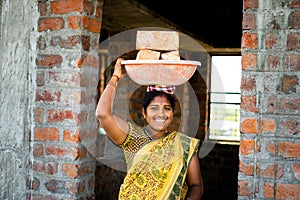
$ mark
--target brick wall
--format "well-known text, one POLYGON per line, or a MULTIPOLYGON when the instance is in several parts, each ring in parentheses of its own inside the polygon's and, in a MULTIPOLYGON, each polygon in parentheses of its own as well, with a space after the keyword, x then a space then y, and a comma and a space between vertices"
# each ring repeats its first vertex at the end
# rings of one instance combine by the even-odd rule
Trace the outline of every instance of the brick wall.
POLYGON ((102 9, 103 2, 99 0, 67 0, 57 1, 47 0, 45 1, 37 1, 40 15, 36 22, 38 32, 36 36, 37 50, 36 63, 36 87, 33 112, 32 152, 31 175, 28 181, 28 199, 89 199, 94 197, 95 148, 94 147, 97 124, 95 117, 95 112, 98 78, 98 44, 101 25, 102 9))
POLYGON ((261 199, 265 198, 278 199, 300 199, 300 156, 299 152, 300 146, 299 128, 300 118, 300 97, 299 99, 300 86, 299 82, 300 78, 299 70, 300 62, 299 46, 300 34, 300 23, 299 19, 300 15, 300 2, 296 0, 284 1, 268 0, 244 0, 243 30, 242 45, 242 78, 241 131, 240 156, 238 190, 239 199, 261 199))

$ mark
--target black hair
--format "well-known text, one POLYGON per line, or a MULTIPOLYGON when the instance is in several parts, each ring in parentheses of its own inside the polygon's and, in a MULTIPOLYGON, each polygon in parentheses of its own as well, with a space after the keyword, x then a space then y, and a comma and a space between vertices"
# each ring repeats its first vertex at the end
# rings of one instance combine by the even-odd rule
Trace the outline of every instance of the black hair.
POLYGON ((150 91, 152 92, 147 92, 144 97, 143 102, 143 108, 145 112, 147 108, 153 99, 158 96, 162 96, 166 97, 169 102, 170 102, 171 106, 171 107, 174 113, 175 108, 176 100, 174 96, 165 92, 161 91, 150 91))

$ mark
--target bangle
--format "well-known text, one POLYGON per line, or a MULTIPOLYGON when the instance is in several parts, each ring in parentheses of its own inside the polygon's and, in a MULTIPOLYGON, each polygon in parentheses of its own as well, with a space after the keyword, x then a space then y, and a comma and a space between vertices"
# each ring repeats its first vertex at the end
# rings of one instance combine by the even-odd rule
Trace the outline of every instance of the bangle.
POLYGON ((117 81, 121 80, 120 79, 117 75, 113 74, 112 77, 116 77, 117 81))
POLYGON ((116 88, 117 85, 115 85, 117 84, 112 81, 110 81, 109 80, 108 85, 110 85, 116 88))

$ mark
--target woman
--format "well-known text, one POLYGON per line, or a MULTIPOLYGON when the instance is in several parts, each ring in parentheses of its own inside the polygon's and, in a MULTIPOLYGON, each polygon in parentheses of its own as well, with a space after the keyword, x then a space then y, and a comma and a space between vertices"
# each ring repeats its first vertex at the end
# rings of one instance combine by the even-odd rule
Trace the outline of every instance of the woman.
POLYGON ((175 105, 174 97, 165 91, 159 91, 154 87, 149 89, 144 99, 142 114, 147 123, 146 127, 140 127, 131 123, 123 121, 112 113, 112 107, 118 82, 125 74, 121 68, 121 57, 116 62, 113 74, 101 96, 96 111, 96 115, 100 123, 112 141, 121 146, 124 151, 127 167, 127 174, 120 189, 119 195, 119 199, 140 199, 144 200, 149 199, 157 200, 176 199, 197 200, 201 198, 203 189, 200 168, 197 153, 199 142, 197 139, 191 138, 175 131, 169 133, 168 126, 172 123, 175 105))

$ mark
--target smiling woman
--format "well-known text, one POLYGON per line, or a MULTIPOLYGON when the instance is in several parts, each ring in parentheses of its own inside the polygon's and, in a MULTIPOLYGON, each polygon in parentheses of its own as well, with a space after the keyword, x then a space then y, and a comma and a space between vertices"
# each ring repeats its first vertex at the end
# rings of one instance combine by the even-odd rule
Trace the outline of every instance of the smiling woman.
POLYGON ((115 65, 111 78, 101 96, 96 111, 97 117, 102 127, 113 142, 120 146, 123 150, 127 166, 127 174, 120 189, 119 195, 119 199, 159 199, 163 200, 168 199, 188 199, 199 200, 202 195, 202 180, 198 156, 199 140, 185 135, 177 131, 170 131, 169 128, 173 120, 175 106, 174 87, 170 86, 155 86, 151 85, 147 87, 147 92, 143 100, 142 116, 146 122, 146 126, 141 126, 123 120, 119 117, 113 114, 112 107, 118 82, 126 75, 121 66, 122 59, 118 59, 115 65))

